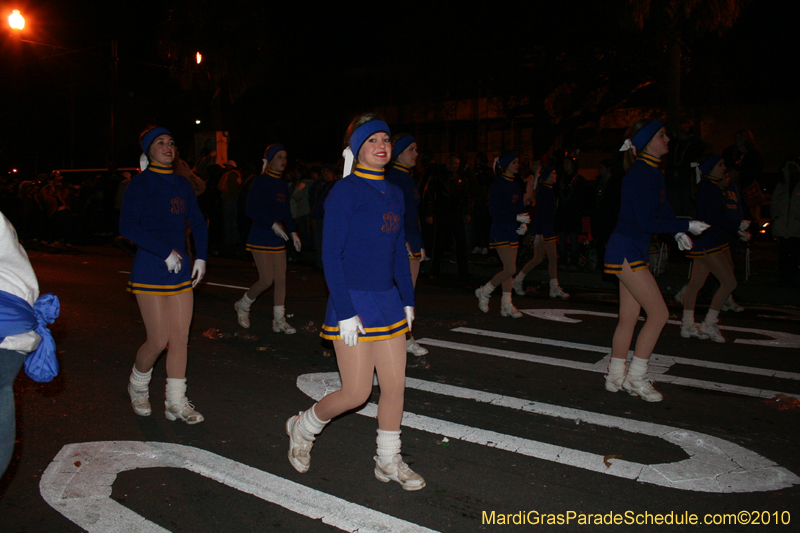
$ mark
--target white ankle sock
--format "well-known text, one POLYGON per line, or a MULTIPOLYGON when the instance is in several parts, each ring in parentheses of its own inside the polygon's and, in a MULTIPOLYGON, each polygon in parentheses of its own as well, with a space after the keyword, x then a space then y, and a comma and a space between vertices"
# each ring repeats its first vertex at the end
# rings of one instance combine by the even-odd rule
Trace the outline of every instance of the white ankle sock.
POLYGON ((185 397, 187 388, 185 378, 167 378, 166 388, 165 393, 167 402, 171 404, 176 404, 180 403, 181 399, 185 397))
POLYGON ((713 310, 714 309, 709 309, 704 320, 705 323, 710 324, 716 324, 718 321, 719 311, 713 310))
POLYGON ((550 288, 553 289, 559 287, 558 279, 557 278, 553 278, 551 279, 550 280, 550 288))
POLYGON ((388 464, 394 456, 400 453, 401 447, 401 438, 400 440, 401 431, 387 431, 378 429, 376 441, 377 445, 377 455, 380 461, 388 464))
POLYGON ((141 391, 148 389, 152 374, 152 367, 148 372, 144 373, 138 371, 134 364, 130 378, 130 382, 133 386, 134 390, 141 391))
POLYGON ((249 310, 250 306, 254 303, 255 299, 252 299, 248 298, 247 293, 245 293, 240 301, 241 302, 240 306, 242 309, 249 310))
POLYGON ((647 371, 649 359, 642 359, 635 357, 633 357, 627 374, 630 379, 642 380, 645 376, 647 371))
POLYGON ((502 305, 511 305, 512 303, 512 296, 511 292, 503 292, 501 301, 502 305))
POLYGON ((683 324, 693 324, 694 322, 694 310, 684 310, 683 313, 683 318, 682 320, 683 324))
POLYGON ((621 376, 625 374, 626 360, 621 358, 617 358, 611 357, 608 368, 608 374, 612 376, 621 376))

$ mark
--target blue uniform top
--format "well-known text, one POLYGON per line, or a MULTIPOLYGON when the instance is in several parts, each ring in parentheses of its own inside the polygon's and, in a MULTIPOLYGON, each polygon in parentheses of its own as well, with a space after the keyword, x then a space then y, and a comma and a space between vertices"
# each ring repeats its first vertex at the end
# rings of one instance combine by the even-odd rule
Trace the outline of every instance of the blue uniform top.
POLYGON ((397 287, 403 307, 414 306, 414 294, 405 244, 406 240, 402 224, 404 212, 403 194, 399 187, 383 180, 383 170, 374 170, 358 165, 353 173, 334 185, 325 203, 322 256, 325 276, 330 292, 330 297, 337 316, 341 320, 349 319, 357 314, 349 291, 385 292, 397 287))
POLYGON ((403 193, 405 207, 404 224, 404 228, 407 240, 411 235, 421 235, 421 229, 419 219, 419 206, 421 202, 421 197, 411 174, 411 169, 400 163, 396 160, 393 165, 386 173, 385 180, 399 187, 403 193))
POLYGON ((252 219, 253 223, 247 241, 248 248, 252 251, 283 251, 286 242, 272 230, 273 223, 279 222, 283 224, 288 234, 296 232, 290 210, 288 185, 281 177, 280 173, 268 168, 266 173, 255 178, 249 190, 246 209, 246 216, 252 219))
POLYGON ((506 226, 516 228, 517 226, 516 215, 525 212, 525 210, 522 200, 522 194, 518 184, 514 181, 513 176, 504 173, 502 177, 495 179, 490 188, 489 193, 489 211, 492 221, 492 226, 506 226))
POLYGON ((617 225, 614 232, 649 247, 653 234, 687 232, 689 224, 689 220, 677 220, 666 198, 665 177, 658 167, 661 160, 642 152, 623 179, 621 205, 617 225))
POLYGON ((129 284, 129 291, 147 293, 172 294, 191 290, 190 274, 192 269, 185 265, 179 274, 169 273, 164 261, 174 249, 188 262, 185 229, 188 220, 195 240, 197 259, 207 260, 208 234, 205 220, 198 206, 195 194, 189 182, 183 177, 173 173, 171 168, 151 163, 147 169, 132 179, 125 192, 120 218, 120 234, 138 246, 129 284))
POLYGON ((555 235, 554 224, 555 215, 557 200, 552 184, 547 184, 541 181, 536 198, 536 209, 535 218, 532 230, 532 235, 542 235, 546 237, 551 237, 555 235))
POLYGON ((723 229, 734 233, 738 231, 739 222, 734 222, 727 212, 726 200, 724 192, 720 187, 718 178, 707 176, 700 183, 697 194, 695 219, 705 222, 711 226, 699 236, 693 237, 693 251, 708 250, 715 248, 727 243, 727 238, 723 229))

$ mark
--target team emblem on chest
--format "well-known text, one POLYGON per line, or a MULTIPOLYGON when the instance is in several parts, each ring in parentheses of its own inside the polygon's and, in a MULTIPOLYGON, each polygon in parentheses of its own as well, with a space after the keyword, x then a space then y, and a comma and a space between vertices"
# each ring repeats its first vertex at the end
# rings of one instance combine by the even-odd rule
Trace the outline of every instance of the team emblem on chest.
POLYGON ((384 224, 381 229, 384 232, 388 234, 397 232, 399 229, 400 220, 400 216, 395 214, 391 212, 389 212, 385 214, 384 213, 383 218, 384 224))
POLYGON ((171 200, 171 207, 170 211, 174 214, 180 214, 186 211, 185 205, 183 199, 179 197, 176 197, 171 200))

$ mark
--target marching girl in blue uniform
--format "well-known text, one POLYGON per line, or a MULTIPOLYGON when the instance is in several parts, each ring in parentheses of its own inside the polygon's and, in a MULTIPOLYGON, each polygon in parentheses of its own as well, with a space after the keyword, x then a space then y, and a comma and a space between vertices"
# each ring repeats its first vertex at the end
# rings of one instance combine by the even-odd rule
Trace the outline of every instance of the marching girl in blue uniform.
POLYGON ((558 270, 556 245, 558 240, 554 227, 554 223, 557 200, 553 187, 556 181, 557 177, 554 167, 549 167, 543 171, 536 197, 537 210, 531 233, 535 235, 534 244, 534 257, 521 270, 514 279, 513 288, 518 295, 524 295, 523 282, 527 274, 542 262, 546 253, 548 260, 548 271, 550 278, 550 298, 568 298, 569 294, 564 292, 558 283, 557 274, 558 270))
MULTIPOLYGON (((412 283, 414 288, 419 274, 421 261, 425 260, 425 251, 421 233, 419 214, 419 206, 421 202, 421 197, 413 177, 413 173, 419 153, 417 143, 411 135, 401 133, 394 136, 392 144, 393 163, 386 173, 385 177, 386 181, 398 186, 402 190, 405 204, 404 227, 412 283)), ((409 331, 405 349, 414 356, 425 356, 429 351, 417 343, 409 331)))
POLYGON ((502 172, 491 185, 489 192, 489 210, 492 221, 490 229, 490 248, 496 250, 503 264, 503 270, 494 276, 488 283, 476 289, 475 294, 479 302, 479 309, 484 312, 488 312, 490 295, 496 287, 502 285, 501 315, 519 319, 523 315, 514 306, 511 299, 512 282, 516 267, 516 261, 519 242, 519 236, 526 233, 530 217, 526 212, 520 186, 513 180, 519 169, 519 159, 516 153, 509 152, 496 161, 502 172))
POLYGON ((293 335, 297 331, 288 324, 285 318, 286 274, 287 267, 286 250, 286 242, 290 237, 297 252, 301 250, 301 242, 295 230, 290 208, 290 199, 288 185, 281 177, 287 163, 287 153, 283 145, 274 144, 267 147, 263 160, 262 174, 255 179, 248 193, 246 214, 253 222, 246 243, 246 250, 251 251, 259 274, 259 280, 234 304, 239 324, 246 329, 250 327, 250 308, 256 298, 274 284, 272 328, 274 332, 282 332, 293 335))
POLYGON ((406 490, 420 490, 426 485, 424 479, 409 468, 401 458, 400 426, 403 414, 406 355, 403 335, 410 330, 414 315, 414 293, 407 256, 404 222, 403 191, 384 179, 384 169, 391 157, 390 131, 386 123, 373 114, 365 114, 355 119, 347 130, 348 147, 345 151, 345 173, 354 157, 358 163, 353 172, 335 185, 326 200, 323 242, 324 271, 330 294, 321 336, 333 341, 343 388, 326 396, 312 407, 287 421, 286 428, 290 445, 288 456, 293 467, 302 473, 310 468, 310 453, 315 437, 331 419, 364 404, 372 392, 373 374, 376 370, 381 389, 378 410, 377 451, 374 474, 381 482, 396 481, 406 490))
POLYGON ((186 398, 186 378, 188 334, 193 312, 193 289, 205 274, 208 243, 207 227, 191 185, 185 178, 173 173, 172 164, 176 154, 175 143, 169 131, 159 127, 145 131, 140 139, 143 152, 140 162, 142 173, 133 178, 125 193, 120 219, 120 234, 138 245, 127 289, 135 294, 147 333, 147 339, 138 351, 128 387, 134 411, 141 416, 150 416, 149 387, 153 367, 160 353, 169 345, 167 356, 166 418, 170 420, 180 419, 189 424, 201 423, 204 418, 186 398), (190 270, 185 232, 187 220, 194 235, 197 257, 190 270))
POLYGON ((681 249, 685 250, 691 248, 691 240, 685 232, 700 234, 709 226, 702 222, 676 219, 666 199, 665 178, 659 167, 662 157, 668 153, 668 138, 661 121, 644 119, 639 121, 629 128, 621 151, 625 151, 625 166, 627 173, 623 179, 620 211, 617 225, 608 242, 605 258, 605 272, 617 275, 619 279, 620 302, 619 321, 613 339, 611 358, 606 378, 606 390, 613 392, 623 389, 632 395, 637 395, 649 402, 660 402, 663 397, 646 377, 649 358, 669 315, 659 288, 649 269, 649 248, 653 233, 673 233, 681 249), (631 365, 626 374, 625 365, 633 334, 642 306, 648 317, 638 336, 631 365))
POLYGON ((684 307, 681 334, 684 338, 694 337, 704 339, 710 338, 715 342, 724 343, 725 339, 719 331, 718 316, 728 298, 737 285, 729 252, 729 246, 726 232, 737 234, 745 240, 749 239, 749 234, 740 230, 740 223, 728 215, 724 190, 728 185, 728 180, 725 176, 726 169, 724 161, 719 154, 710 155, 698 168, 704 177, 701 181, 697 192, 696 209, 696 217, 710 224, 710 228, 694 240, 692 249, 687 252, 687 257, 693 259, 692 273, 683 300, 684 307), (698 326, 694 323, 694 309, 698 293, 704 284, 710 272, 719 280, 720 284, 712 299, 711 304, 703 323, 698 326))

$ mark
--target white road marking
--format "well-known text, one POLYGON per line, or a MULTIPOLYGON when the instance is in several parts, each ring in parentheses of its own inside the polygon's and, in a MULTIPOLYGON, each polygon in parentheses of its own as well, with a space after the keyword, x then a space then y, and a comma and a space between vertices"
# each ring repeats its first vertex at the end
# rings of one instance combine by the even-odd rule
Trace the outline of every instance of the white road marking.
MULTIPOLYGON (((571 420, 660 438, 681 448, 689 455, 688 459, 672 463, 650 465, 614 459, 609 468, 604 465, 605 456, 480 429, 408 412, 404 412, 403 426, 448 437, 613 476, 665 487, 702 492, 743 493, 778 490, 800 484, 800 477, 758 454, 725 440, 701 433, 658 424, 644 422, 437 383, 407 377, 405 387, 447 396, 468 399, 521 411, 571 420)), ((302 374, 297 380, 298 388, 313 399, 318 400, 341 387, 338 373, 302 374)), ((371 417, 377 417, 377 405, 369 402, 358 414, 371 417)))
POLYGON ((124 441, 107 441, 71 444, 64 446, 45 471, 40 482, 40 492, 47 503, 80 527, 92 533, 115 533, 130 532, 163 533, 168 531, 110 498, 113 483, 118 473, 139 468, 169 467, 186 469, 297 513, 346 531, 373 532, 431 532, 432 530, 341 499, 198 448, 168 443, 124 441))
MULTIPOLYGON (((535 363, 599 373, 606 373, 608 365, 608 356, 595 363, 588 363, 531 354, 439 340, 435 339, 421 338, 416 341, 421 344, 455 350, 526 361, 535 363)), ((654 357, 649 368, 648 376, 654 381, 703 389, 768 399, 780 394, 800 399, 800 394, 796 394, 695 379, 673 376, 664 374, 669 367, 658 366, 658 359, 654 357)))
MULTIPOLYGON (((720 325, 719 328, 724 330, 751 333, 771 337, 772 340, 734 339, 735 343, 783 348, 800 348, 800 335, 776 331, 720 325)), ((566 323, 578 323, 582 320, 567 317, 566 314, 579 315, 588 315, 604 317, 617 318, 617 314, 574 309, 519 309, 523 313, 537 318, 566 323)), ((682 321, 669 320, 668 324, 681 326, 682 321)), ((641 316, 638 320, 645 320, 641 316)))
MULTIPOLYGON (((800 373, 797 373, 732 364, 715 362, 671 356, 653 353, 650 360, 655 366, 664 367, 664 372, 675 364, 694 366, 772 377, 795 380, 800 380, 800 373)), ((512 334, 508 333, 461 327, 450 330, 456 332, 526 342, 601 353, 609 355, 610 347, 584 344, 558 340, 512 334)), ((629 357, 634 353, 630 350, 629 357)), ((607 365, 607 359, 604 360, 607 365)))
MULTIPOLYGON (((244 290, 249 290, 250 287, 245 287, 232 285, 222 284, 205 281, 201 281, 201 285, 208 285, 221 287, 228 288, 244 290)), ((119 271, 119 273, 124 274, 131 274, 127 271, 119 271)))

